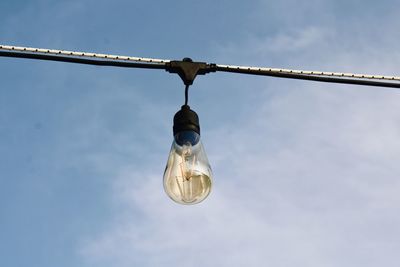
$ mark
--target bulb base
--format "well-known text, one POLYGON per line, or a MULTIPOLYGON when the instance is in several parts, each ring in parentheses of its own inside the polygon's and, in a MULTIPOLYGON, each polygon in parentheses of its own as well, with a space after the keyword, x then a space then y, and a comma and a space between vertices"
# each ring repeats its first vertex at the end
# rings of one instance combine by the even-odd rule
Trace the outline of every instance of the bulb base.
POLYGON ((200 131, 199 118, 197 114, 193 110, 192 111, 188 105, 183 105, 180 110, 176 113, 174 117, 173 134, 175 136, 180 133, 182 132, 189 131, 193 131, 199 135, 200 135, 200 131))

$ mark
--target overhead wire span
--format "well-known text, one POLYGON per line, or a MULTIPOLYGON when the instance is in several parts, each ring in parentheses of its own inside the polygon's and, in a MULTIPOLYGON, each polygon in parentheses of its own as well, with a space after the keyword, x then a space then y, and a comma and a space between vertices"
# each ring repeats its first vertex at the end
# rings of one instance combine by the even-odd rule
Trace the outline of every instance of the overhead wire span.
POLYGON ((320 76, 347 78, 366 79, 377 80, 400 81, 400 76, 387 76, 381 75, 359 74, 349 73, 333 72, 313 71, 303 70, 283 69, 277 68, 257 67, 243 66, 227 65, 217 64, 216 66, 219 71, 239 72, 243 71, 243 73, 252 74, 260 73, 260 75, 268 73, 294 74, 320 76))
POLYGON ((260 67, 252 67, 203 63, 205 62, 189 62, 181 61, 189 66, 181 66, 180 61, 173 61, 165 59, 161 59, 138 57, 116 55, 86 52, 25 47, 4 45, 0 45, 0 56, 7 57, 25 58, 65 62, 103 66, 110 66, 134 68, 163 69, 173 73, 178 73, 182 77, 189 73, 194 78, 198 74, 203 74, 217 71, 276 77, 324 82, 385 87, 400 88, 400 76, 391 76, 334 72, 312 71, 260 67), (175 67, 184 68, 183 72, 175 70, 175 67))
POLYGON ((363 74, 340 73, 334 72, 308 71, 281 69, 268 68, 248 67, 242 66, 222 65, 216 64, 216 71, 228 72, 245 74, 276 77, 284 78, 305 80, 323 82, 347 84, 383 87, 400 88, 400 77, 392 76, 371 75, 363 74))
POLYGON ((7 57, 25 58, 55 61, 84 64, 103 66, 110 66, 135 68, 165 69, 165 65, 171 60, 126 56, 96 53, 49 49, 26 47, 0 45, 0 56, 7 57))

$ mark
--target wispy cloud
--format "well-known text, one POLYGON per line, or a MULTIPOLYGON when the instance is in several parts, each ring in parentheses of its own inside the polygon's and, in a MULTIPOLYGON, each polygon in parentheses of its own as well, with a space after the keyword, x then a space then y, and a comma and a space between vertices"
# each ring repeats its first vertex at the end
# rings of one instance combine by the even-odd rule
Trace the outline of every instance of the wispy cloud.
MULTIPOLYGON (((104 223, 102 228, 82 235, 77 249, 84 266, 283 266, 367 266, 395 266, 398 257, 400 229, 399 201, 400 119, 399 93, 393 90, 275 80, 249 81, 244 89, 253 88, 259 92, 248 108, 241 108, 240 118, 227 117, 212 128, 203 128, 209 138, 205 144, 215 175, 214 187, 209 199, 197 206, 179 206, 168 199, 162 189, 162 171, 167 157, 170 135, 163 134, 171 129, 172 104, 159 105, 162 95, 139 93, 111 75, 106 78, 99 75, 96 79, 96 94, 79 94, 62 119, 65 128, 73 128, 59 135, 60 146, 55 153, 65 166, 93 168, 96 172, 107 176, 112 189, 108 199, 115 217, 104 223), (152 149, 151 146, 165 146, 165 154, 161 154, 162 149, 152 149)), ((282 64, 323 67, 327 70, 355 70, 393 74, 397 72, 400 55, 397 51, 396 27, 387 27, 383 32, 373 31, 379 38, 368 31, 361 31, 363 25, 352 25, 351 29, 342 31, 334 24, 320 26, 311 23, 295 29, 282 28, 270 33, 249 32, 246 39, 218 43, 218 60, 231 61, 222 63, 249 63, 266 64, 278 62, 282 64)), ((85 12, 80 3, 70 4, 66 12, 85 12)), ((212 90, 226 90, 226 85, 217 81, 212 90)), ((388 17, 385 25, 396 25, 397 18, 388 17)), ((225 97, 240 102, 237 96, 226 93, 225 97)), ((59 23, 71 19, 66 14, 59 23)), ((233 114, 235 106, 225 108, 233 114)), ((18 23, 12 17, 7 23, 18 23)), ((43 39, 47 44, 53 37, 43 39)), ((67 84, 71 77, 63 77, 67 84)), ((10 38, 16 34, 9 31, 10 38)), ((54 38, 63 43, 63 38, 54 38)), ((268 25, 264 22, 256 25, 268 25)))
MULTIPOLYGON (((153 170, 150 164, 138 170, 127 165, 115 173, 114 202, 119 211, 110 228, 96 236, 86 237, 80 252, 90 266, 106 266, 112 263, 117 266, 174 266, 178 265, 191 266, 364 266, 393 265, 399 245, 396 239, 400 234, 397 226, 400 221, 398 210, 400 184, 398 180, 400 153, 400 125, 398 91, 391 90, 282 81, 269 82, 271 88, 280 88, 279 93, 269 95, 261 93, 254 109, 245 111, 248 119, 240 121, 240 127, 207 129, 209 136, 224 137, 209 140, 205 145, 212 161, 215 173, 215 186, 210 198, 199 206, 183 207, 170 202, 162 190, 161 181, 162 173, 153 170)), ((243 46, 254 49, 248 53, 280 53, 307 50, 322 41, 326 47, 327 30, 311 27, 298 32, 284 33, 249 41, 243 46)), ((338 55, 327 55, 325 50, 318 50, 314 57, 329 59, 327 66, 338 68, 348 61, 353 67, 362 67, 362 59, 370 55, 370 51, 366 50, 338 55)), ((372 71, 383 69, 394 71, 397 64, 389 53, 379 55, 386 60, 383 66, 373 62, 366 68, 372 71)), ((242 54, 243 47, 229 46, 223 54, 242 54)), ((338 51, 336 42, 331 49, 338 51)))
POLYGON ((400 147, 397 138, 400 132, 398 111, 400 104, 392 97, 397 95, 396 91, 377 91, 359 88, 304 84, 290 90, 291 83, 276 82, 283 86, 282 93, 261 99, 255 114, 246 114, 252 119, 241 122, 241 126, 234 129, 219 128, 206 130, 213 136, 225 136, 221 139, 213 139, 205 145, 215 169, 215 185, 211 197, 201 205, 189 207, 180 206, 173 203, 165 196, 161 185, 162 173, 153 170, 150 164, 138 170, 127 166, 116 173, 114 200, 119 211, 111 227, 98 235, 86 239, 82 246, 81 252, 87 263, 94 266, 106 266, 112 263, 117 266, 175 266, 179 264, 187 266, 254 266, 262 264, 277 266, 353 266, 358 265, 373 266, 393 263, 398 246, 395 237, 400 234, 397 226, 400 221, 400 216, 395 212, 398 208, 400 184, 398 180, 400 147))

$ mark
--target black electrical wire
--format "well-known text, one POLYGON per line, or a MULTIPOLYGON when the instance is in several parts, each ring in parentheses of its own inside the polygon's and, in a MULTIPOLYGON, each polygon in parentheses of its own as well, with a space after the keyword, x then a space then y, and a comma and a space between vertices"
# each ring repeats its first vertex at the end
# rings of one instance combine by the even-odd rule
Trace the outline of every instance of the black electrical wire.
MULTIPOLYGON (((184 78, 184 83, 187 78, 186 74, 190 73, 191 81, 192 83, 196 74, 204 74, 217 71, 266 76, 294 79, 306 80, 322 82, 336 83, 358 85, 395 88, 400 88, 400 83, 393 76, 393 82, 389 81, 392 79, 384 79, 390 82, 376 80, 380 78, 374 78, 374 80, 369 80, 368 78, 352 77, 347 76, 342 78, 337 76, 331 77, 328 75, 318 75, 282 72, 274 72, 261 69, 228 66, 226 65, 208 64, 199 62, 182 62, 189 66, 180 66, 181 61, 177 61, 179 70, 175 73, 181 74, 179 75, 184 78), (190 69, 190 67, 196 66, 196 68, 190 69)), ((83 56, 60 54, 45 54, 35 51, 0 51, 0 56, 5 57, 23 58, 45 60, 73 63, 102 66, 109 66, 135 68, 154 69, 160 69, 169 70, 172 68, 165 62, 151 62, 151 60, 146 62, 136 62, 107 58, 96 58, 95 56, 90 58, 83 56)), ((185 89, 185 105, 188 101, 188 85, 185 89)))
POLYGON ((189 85, 186 85, 185 90, 185 105, 188 105, 188 95, 189 85))
POLYGON ((108 66, 123 67, 134 68, 157 69, 166 69, 165 64, 155 63, 141 63, 131 62, 100 59, 91 59, 80 57, 65 56, 61 55, 41 54, 26 53, 7 51, 0 51, 0 56, 5 57, 21 58, 34 59, 64 62, 73 63, 102 66, 108 66))
POLYGON ((238 68, 233 68, 223 67, 216 65, 216 71, 228 72, 246 74, 256 75, 263 76, 269 76, 283 78, 295 79, 316 81, 321 82, 336 83, 356 85, 372 86, 383 87, 396 88, 400 88, 400 83, 396 82, 389 82, 377 81, 365 80, 346 78, 341 78, 325 76, 317 76, 301 74, 287 73, 281 72, 281 73, 257 70, 238 68))

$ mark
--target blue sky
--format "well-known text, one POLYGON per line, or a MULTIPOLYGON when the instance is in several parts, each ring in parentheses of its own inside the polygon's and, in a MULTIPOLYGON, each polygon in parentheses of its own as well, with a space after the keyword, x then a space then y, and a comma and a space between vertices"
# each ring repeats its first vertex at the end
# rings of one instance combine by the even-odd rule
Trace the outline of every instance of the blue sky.
MULTIPOLYGON (((96 266, 275 266, 328 266, 397 266, 400 247, 400 165, 400 95, 397 90, 297 81, 219 73, 198 77, 190 92, 190 105, 200 116, 202 139, 214 172, 214 188, 208 199, 196 206, 181 206, 170 201, 163 191, 162 178, 172 138, 172 118, 183 102, 183 85, 178 76, 163 71, 84 66, 63 63, 4 58, 0 58, 0 265, 9 267, 96 266)), ((399 75, 400 53, 397 46, 400 39, 397 1, 119 1, 6 1, 0 1, 0 43, 4 44, 172 59, 187 57, 209 62, 302 69, 399 75)))

